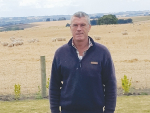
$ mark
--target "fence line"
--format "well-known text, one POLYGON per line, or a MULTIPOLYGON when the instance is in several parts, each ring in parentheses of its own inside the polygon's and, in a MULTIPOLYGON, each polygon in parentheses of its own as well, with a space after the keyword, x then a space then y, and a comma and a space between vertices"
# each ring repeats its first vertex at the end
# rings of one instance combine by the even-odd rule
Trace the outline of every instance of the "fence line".
MULTIPOLYGON (((35 94, 39 91, 38 86, 41 86, 41 74, 40 61, 13 61, 7 60, 9 61, 4 60, 0 60, 0 70, 1 68, 0 75, 0 95, 13 94, 14 94, 14 85, 16 84, 20 84, 21 86, 21 94, 25 94, 29 95, 31 94, 35 94)), ((118 87, 121 87, 121 78, 125 75, 127 75, 128 78, 132 78, 132 87, 139 89, 150 89, 150 61, 148 60, 141 60, 131 59, 133 60, 129 60, 117 61, 117 60, 114 62, 116 71, 116 75, 117 79, 118 87)), ((51 61, 50 60, 46 62, 46 77, 49 78, 50 76, 51 65, 51 61)), ((116 57, 120 57, 118 56, 113 56, 116 57)), ((47 78, 46 81, 48 80, 47 78)))
MULTIPOLYGON (((0 63, 0 69, 1 67, 0 76, 0 95, 10 94, 14 94, 14 85, 16 84, 20 84, 21 86, 21 93, 24 94, 34 94, 38 92, 39 91, 38 86, 42 87, 41 86, 41 72, 40 63, 39 61, 35 62, 19 62, 19 63, 16 61, 12 62, 11 60, 11 64, 9 63, 10 61, 1 61, 4 63, 0 63)), ((46 62, 47 67, 46 68, 46 73, 48 79, 50 77, 51 63, 51 62, 46 62)))

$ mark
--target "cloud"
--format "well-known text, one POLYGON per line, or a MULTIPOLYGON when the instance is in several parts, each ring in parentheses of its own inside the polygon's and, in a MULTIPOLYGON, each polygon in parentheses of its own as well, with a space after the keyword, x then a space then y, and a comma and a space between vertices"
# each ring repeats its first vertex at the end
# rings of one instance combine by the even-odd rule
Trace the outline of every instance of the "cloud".
POLYGON ((49 8, 58 7, 62 7, 71 5, 74 0, 69 0, 71 1, 65 0, 43 0, 45 1, 41 0, 20 0, 19 2, 19 6, 22 7, 22 6, 25 7, 40 8, 49 8))
POLYGON ((0 0, 0 12, 4 12, 12 10, 8 7, 7 8, 7 4, 2 0, 0 0))
POLYGON ((127 11, 146 10, 150 10, 149 6, 150 2, 150 0, 112 0, 114 1, 108 0, 0 0, 0 16, 22 16, 45 15, 49 15, 68 14, 72 14, 75 12, 79 11, 83 11, 90 14, 95 13, 105 13, 114 12, 127 11))
POLYGON ((40 5, 39 0, 20 0, 19 2, 19 6, 39 6, 40 5))
POLYGON ((4 5, 3 0, 0 0, 0 7, 1 9, 4 5))

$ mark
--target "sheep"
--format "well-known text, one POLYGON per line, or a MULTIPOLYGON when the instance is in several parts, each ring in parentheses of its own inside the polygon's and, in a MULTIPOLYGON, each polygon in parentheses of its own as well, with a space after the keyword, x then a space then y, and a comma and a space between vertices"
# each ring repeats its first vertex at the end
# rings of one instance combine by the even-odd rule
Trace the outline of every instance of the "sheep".
POLYGON ((17 41, 23 41, 23 39, 19 39, 21 38, 17 39, 15 40, 17 41))
POLYGON ((34 43, 36 41, 33 39, 28 41, 30 43, 34 43))
POLYGON ((8 42, 3 42, 2 44, 3 46, 7 46, 8 44, 8 42))
POLYGON ((15 40, 15 38, 14 37, 10 37, 10 39, 13 43, 15 40))
POLYGON ((23 41, 18 41, 19 46, 20 45, 23 45, 23 41))
POLYGON ((39 40, 37 39, 32 39, 27 41, 30 43, 39 42, 39 40))
POLYGON ((21 41, 17 41, 13 42, 14 46, 22 45, 24 43, 21 41))
POLYGON ((62 38, 62 41, 66 41, 66 38, 62 38))
POLYGON ((18 38, 18 39, 13 38, 15 37, 10 37, 10 39, 13 43, 15 46, 22 45, 23 43, 23 39, 18 38))
POLYGON ((56 42, 56 38, 52 38, 52 42, 56 42))
POLYGON ((128 35, 128 33, 126 32, 122 32, 122 35, 128 35))
POLYGON ((66 38, 56 38, 57 41, 66 41, 66 38))
POLYGON ((13 47, 15 45, 13 43, 9 43, 8 46, 9 47, 13 47))
POLYGON ((35 42, 39 42, 39 40, 37 39, 35 39, 35 42))
POLYGON ((16 42, 13 42, 14 46, 16 46, 20 45, 18 41, 14 41, 16 42))
POLYGON ((57 38, 57 41, 62 41, 62 38, 57 38))
POLYGON ((94 36, 95 40, 100 40, 101 38, 102 37, 96 36, 94 36))

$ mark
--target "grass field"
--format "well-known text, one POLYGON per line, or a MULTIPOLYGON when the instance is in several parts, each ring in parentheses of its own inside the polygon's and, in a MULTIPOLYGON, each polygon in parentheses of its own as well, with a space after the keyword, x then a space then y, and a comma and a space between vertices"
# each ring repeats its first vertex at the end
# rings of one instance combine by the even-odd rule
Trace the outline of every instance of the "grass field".
MULTIPOLYGON (((15 37, 13 38, 25 40, 23 45, 11 47, 4 46, 0 43, 0 56, 2 56, 0 60, 0 95, 14 94, 14 84, 21 84, 21 94, 25 95, 26 94, 34 94, 38 92, 38 88, 41 84, 40 60, 40 56, 46 56, 46 74, 47 78, 50 77, 51 66, 54 54, 57 48, 68 42, 72 36, 71 35, 70 28, 64 26, 70 21, 62 21, 58 22, 54 21, 47 22, 33 23, 37 26, 30 28, 23 29, 25 30, 16 31, 0 32, 0 42, 11 42, 10 37, 15 37), (52 42, 52 38, 66 38, 66 41, 60 41, 52 42), (31 43, 27 42, 32 39, 38 39, 40 42, 31 43)), ((91 31, 90 29, 89 35, 93 38, 95 42, 105 45, 110 51, 113 59, 116 71, 117 83, 118 87, 121 87, 121 78, 126 74, 128 78, 132 78, 132 87, 139 89, 143 89, 150 88, 150 51, 150 21, 146 21, 142 23, 141 22, 133 24, 125 24, 92 26, 91 31), (95 36, 100 37, 100 40, 95 40, 94 38, 95 36), (122 32, 127 32, 129 35, 123 35, 122 32)))
POLYGON ((138 16, 136 17, 119 17, 119 19, 126 19, 131 18, 133 21, 133 23, 140 22, 149 21, 150 20, 150 16, 138 16))
MULTIPOLYGON (((0 101, 0 113, 50 113, 49 106, 49 101, 46 99, 42 99, 44 100, 32 100, 18 101, 14 101, 8 102, 0 101)), ((117 98, 117 105, 115 113, 150 113, 150 96, 121 96, 117 98)))

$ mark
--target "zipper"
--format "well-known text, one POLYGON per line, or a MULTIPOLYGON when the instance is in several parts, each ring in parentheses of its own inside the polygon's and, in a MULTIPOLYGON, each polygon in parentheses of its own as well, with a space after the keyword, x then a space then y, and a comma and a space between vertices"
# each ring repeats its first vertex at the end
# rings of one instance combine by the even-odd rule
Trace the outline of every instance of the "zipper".
MULTIPOLYGON (((78 58, 79 59, 80 67, 81 68, 82 67, 81 63, 84 58, 87 54, 87 53, 91 47, 85 52, 85 53, 81 60, 78 58)), ((78 55, 77 54, 77 56, 78 56, 78 55)))
POLYGON ((81 60, 79 60, 80 66, 81 69, 81 60))

